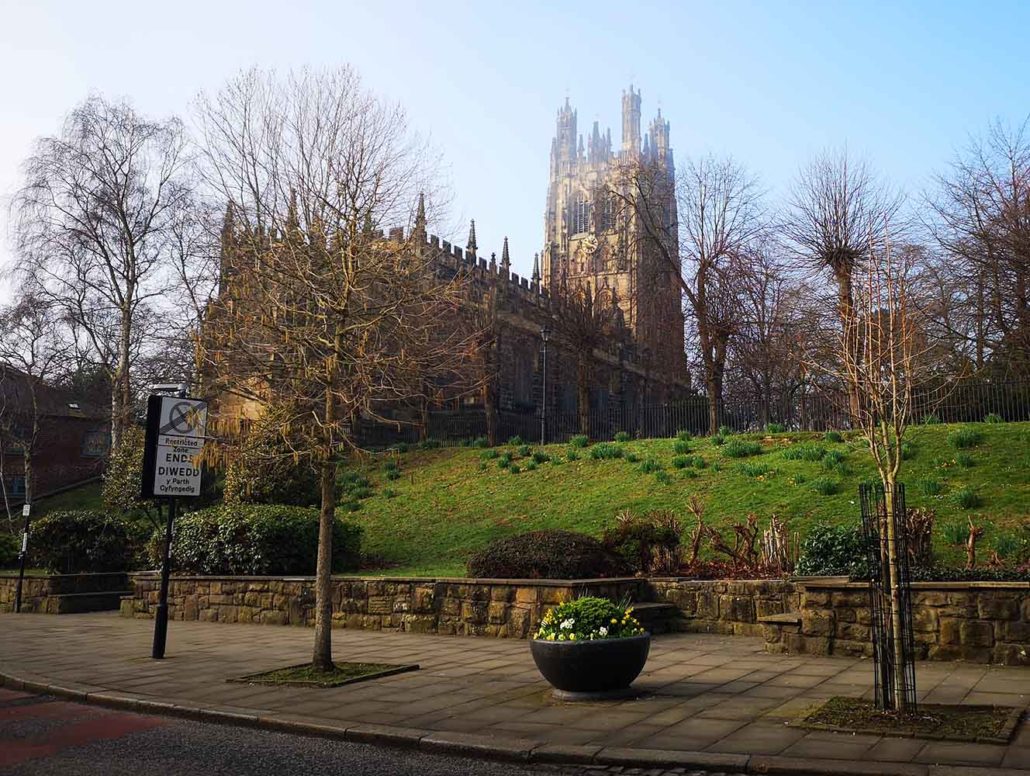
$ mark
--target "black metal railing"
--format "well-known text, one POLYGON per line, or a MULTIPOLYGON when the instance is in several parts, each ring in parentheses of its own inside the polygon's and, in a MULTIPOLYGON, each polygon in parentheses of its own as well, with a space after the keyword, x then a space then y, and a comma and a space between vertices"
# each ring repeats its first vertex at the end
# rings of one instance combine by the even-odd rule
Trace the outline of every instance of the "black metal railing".
MULTIPOLYGON (((1007 422, 1030 421, 1030 381, 985 381, 977 380, 935 384, 923 387, 912 396, 910 415, 913 423, 940 421, 945 423, 981 421, 993 414, 1007 422)), ((845 393, 826 386, 812 386, 794 393, 788 401, 765 402, 745 399, 723 401, 718 409, 716 427, 725 427, 736 433, 760 431, 773 423, 787 430, 819 432, 850 429, 852 424, 845 393)), ((614 404, 590 410, 585 420, 586 432, 592 440, 609 440, 621 431, 638 438, 670 437, 683 430, 699 436, 710 433, 709 399, 702 394, 677 401, 636 407, 614 404)), ((460 410, 432 410, 426 428, 411 420, 395 424, 361 422, 356 430, 362 445, 372 448, 384 447, 402 442, 413 443, 427 437, 455 444, 489 436, 487 419, 483 408, 468 408, 460 410)), ((496 418, 496 436, 499 444, 518 436, 528 443, 539 442, 542 422, 536 411, 499 411, 496 418)), ((583 432, 584 421, 576 410, 551 412, 546 419, 547 442, 563 442, 583 432)))

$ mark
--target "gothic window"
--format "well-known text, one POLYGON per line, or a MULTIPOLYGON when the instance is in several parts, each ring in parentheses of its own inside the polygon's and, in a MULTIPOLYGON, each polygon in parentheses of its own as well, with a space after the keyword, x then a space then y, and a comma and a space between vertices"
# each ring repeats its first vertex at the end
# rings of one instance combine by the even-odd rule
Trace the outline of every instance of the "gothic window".
POLYGON ((577 196, 572 203, 572 215, 571 217, 572 233, 575 234, 589 231, 590 203, 584 196, 577 196))
POLYGON ((613 198, 609 196, 604 196, 599 205, 599 226, 602 231, 610 230, 614 224, 614 205, 613 198))
POLYGON ((513 367, 513 383, 512 387, 513 403, 518 407, 527 407, 533 403, 533 387, 534 365, 532 357, 519 350, 515 355, 513 367))

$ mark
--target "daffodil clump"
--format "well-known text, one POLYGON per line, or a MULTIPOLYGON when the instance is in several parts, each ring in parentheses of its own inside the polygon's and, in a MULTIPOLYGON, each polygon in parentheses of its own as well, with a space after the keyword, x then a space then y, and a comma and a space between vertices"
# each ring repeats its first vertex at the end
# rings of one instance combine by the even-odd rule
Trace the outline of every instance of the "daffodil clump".
POLYGON ((632 615, 632 607, 621 606, 607 599, 592 597, 585 597, 559 604, 545 615, 534 638, 551 641, 581 641, 623 638, 643 634, 644 630, 632 615))

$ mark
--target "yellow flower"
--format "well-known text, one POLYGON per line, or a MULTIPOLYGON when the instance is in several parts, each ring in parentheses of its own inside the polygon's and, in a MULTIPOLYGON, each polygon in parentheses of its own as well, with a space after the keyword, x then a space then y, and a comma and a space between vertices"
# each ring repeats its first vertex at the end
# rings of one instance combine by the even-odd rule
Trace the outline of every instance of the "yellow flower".
POLYGON ((573 633, 569 635, 569 640, 572 641, 576 640, 576 635, 577 634, 573 633))
POLYGON ((616 618, 612 618, 611 620, 611 624, 618 624, 618 622, 616 618))

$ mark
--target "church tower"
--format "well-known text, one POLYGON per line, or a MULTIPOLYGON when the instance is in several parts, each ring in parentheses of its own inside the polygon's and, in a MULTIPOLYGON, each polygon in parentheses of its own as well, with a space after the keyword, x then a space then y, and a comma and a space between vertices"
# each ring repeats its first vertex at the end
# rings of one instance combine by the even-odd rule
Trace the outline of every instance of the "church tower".
POLYGON ((577 114, 567 99, 558 112, 555 138, 552 142, 540 281, 545 288, 556 288, 560 283, 588 284, 616 300, 643 356, 671 377, 686 379, 682 293, 679 283, 673 153, 669 142, 670 126, 659 110, 646 135, 641 135, 641 91, 631 86, 622 94, 622 134, 619 152, 613 152, 611 130, 602 131, 594 121, 585 146, 582 135, 577 135, 577 114), (661 251, 646 237, 637 208, 623 206, 620 198, 611 196, 612 191, 629 194, 624 182, 634 169, 646 168, 648 175, 657 177, 656 184, 649 187, 657 201, 647 202, 647 213, 661 215, 666 251, 661 251))

